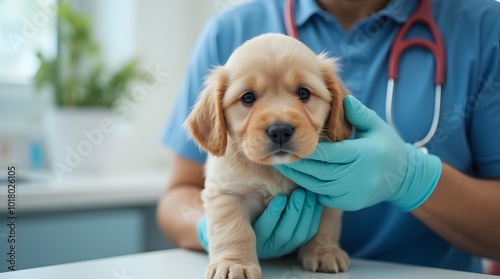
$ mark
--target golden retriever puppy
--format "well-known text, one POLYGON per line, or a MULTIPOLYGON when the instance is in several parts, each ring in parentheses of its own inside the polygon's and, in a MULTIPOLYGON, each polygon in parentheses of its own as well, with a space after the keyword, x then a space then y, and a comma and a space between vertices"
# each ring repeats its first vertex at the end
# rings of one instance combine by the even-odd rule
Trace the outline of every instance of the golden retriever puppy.
MULTIPOLYGON (((265 34, 247 41, 234 51, 224 66, 215 67, 207 78, 205 88, 187 120, 185 125, 198 145, 209 153, 205 168, 205 187, 201 194, 207 219, 210 262, 206 270, 206 278, 261 278, 261 272, 256 252, 255 235, 251 224, 263 211, 272 197, 280 193, 289 194, 299 186, 282 175, 271 165, 289 163, 308 156, 314 151, 319 140, 337 141, 350 137, 352 127, 345 121, 342 106, 343 97, 348 93, 336 75, 335 61, 323 55, 316 55, 300 41, 281 34, 265 34)), ((318 233, 300 249, 299 254, 304 268, 314 271, 331 272, 345 271, 349 263, 348 255, 338 246, 341 221, 341 211, 324 208, 318 233)))

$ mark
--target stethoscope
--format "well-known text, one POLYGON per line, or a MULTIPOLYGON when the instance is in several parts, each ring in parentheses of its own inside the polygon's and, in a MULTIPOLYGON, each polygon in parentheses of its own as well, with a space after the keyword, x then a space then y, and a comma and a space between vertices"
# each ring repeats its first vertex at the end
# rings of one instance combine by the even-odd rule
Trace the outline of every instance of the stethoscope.
MULTIPOLYGON (((431 0, 420 0, 419 6, 414 14, 410 16, 406 23, 399 29, 393 42, 389 56, 388 79, 386 95, 386 101, 385 110, 387 122, 400 134, 394 122, 392 112, 395 83, 398 73, 398 63, 401 55, 411 47, 420 47, 428 49, 433 56, 436 64, 435 81, 435 96, 433 116, 430 128, 426 135, 420 140, 416 141, 413 145, 425 153, 429 153, 425 146, 431 139, 436 132, 439 121, 441 101, 441 89, 444 84, 445 74, 445 49, 443 39, 436 23, 432 16, 431 4, 431 0), (434 39, 434 42, 423 38, 418 38, 404 39, 410 29, 417 24, 427 25, 434 39)), ((286 31, 289 36, 299 39, 298 33, 294 18, 293 0, 285 0, 284 11, 284 18, 286 31)))

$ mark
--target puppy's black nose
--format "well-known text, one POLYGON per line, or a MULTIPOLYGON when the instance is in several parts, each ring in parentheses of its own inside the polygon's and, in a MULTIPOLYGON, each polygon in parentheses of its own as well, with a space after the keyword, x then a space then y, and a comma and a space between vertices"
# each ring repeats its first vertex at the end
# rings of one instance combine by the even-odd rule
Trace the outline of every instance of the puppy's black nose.
POLYGON ((282 144, 288 141, 289 141, 292 136, 294 131, 292 126, 288 124, 284 123, 275 123, 271 125, 270 125, 267 130, 268 135, 271 140, 276 143, 282 144))

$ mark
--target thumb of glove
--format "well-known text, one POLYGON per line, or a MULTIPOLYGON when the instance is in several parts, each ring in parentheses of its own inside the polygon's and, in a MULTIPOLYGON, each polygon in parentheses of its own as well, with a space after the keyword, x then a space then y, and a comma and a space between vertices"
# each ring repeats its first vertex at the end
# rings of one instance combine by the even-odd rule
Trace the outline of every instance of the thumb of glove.
POLYGON ((196 227, 196 231, 199 243, 205 251, 208 251, 209 246, 208 248, 209 242, 208 244, 207 224, 207 220, 206 216, 203 216, 197 223, 196 227))
POLYGON ((368 108, 364 105, 358 100, 354 97, 350 95, 345 97, 343 102, 346 119, 359 131, 363 131, 368 130, 372 128, 378 124, 378 120, 379 118, 377 114, 372 110, 368 108))

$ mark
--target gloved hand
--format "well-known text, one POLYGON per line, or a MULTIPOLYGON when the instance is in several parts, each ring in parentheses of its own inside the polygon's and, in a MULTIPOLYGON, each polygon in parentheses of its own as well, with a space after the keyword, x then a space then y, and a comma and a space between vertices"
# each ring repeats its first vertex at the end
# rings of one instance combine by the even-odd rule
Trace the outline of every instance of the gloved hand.
POLYGON ((369 109, 352 96, 347 96, 344 100, 344 108, 346 119, 355 127, 356 139, 342 141, 333 143, 321 142, 314 153, 309 157, 287 165, 279 165, 275 166, 281 173, 303 187, 318 194, 318 201, 326 206, 350 211, 362 209, 381 202, 387 201, 405 211, 413 210, 420 205, 431 195, 441 175, 442 163, 437 156, 423 153, 412 145, 404 142, 393 128, 386 123, 373 111, 369 109))
MULTIPOLYGON (((282 194, 278 195, 271 200, 268 206, 259 218, 254 222, 253 227, 256 237, 256 246, 258 258, 262 259, 277 258, 289 254, 307 242, 317 233, 323 208, 317 201, 317 195, 309 191, 302 189, 294 190, 289 198, 282 194)), ((198 239, 202 247, 207 251, 209 245, 207 231, 207 221, 206 217, 202 217, 197 224, 197 231, 198 239)))

